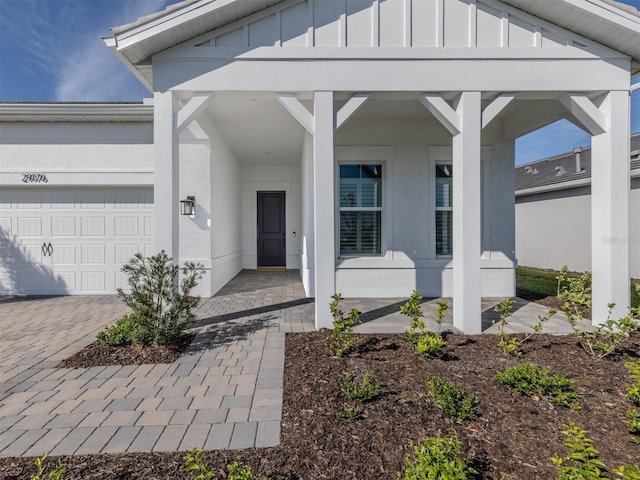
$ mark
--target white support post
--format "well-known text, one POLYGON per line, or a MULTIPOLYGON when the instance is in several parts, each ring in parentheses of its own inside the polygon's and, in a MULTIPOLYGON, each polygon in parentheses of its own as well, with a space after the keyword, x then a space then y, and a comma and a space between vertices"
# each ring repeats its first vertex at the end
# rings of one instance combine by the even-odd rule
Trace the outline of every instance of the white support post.
POLYGON ((179 138, 175 123, 175 114, 177 110, 177 100, 175 95, 171 90, 163 93, 156 92, 154 96, 154 141, 155 163, 154 183, 155 247, 156 252, 163 250, 174 259, 175 264, 179 262, 179 138))
POLYGON ((336 264, 335 237, 334 152, 334 135, 333 92, 315 92, 314 99, 314 135, 313 139, 314 203, 315 284, 315 325, 317 329, 324 328, 331 328, 332 320, 329 309, 330 298, 335 293, 335 262, 336 264))
POLYGON ((605 119, 606 131, 592 137, 591 187, 592 229, 592 321, 594 325, 605 322, 609 303, 616 303, 612 317, 617 319, 627 314, 630 303, 629 250, 630 245, 629 238, 630 170, 629 164, 630 152, 630 122, 629 118, 630 106, 629 91, 612 91, 607 94, 599 109, 605 119))
POLYGON ((453 137, 453 263, 453 325, 467 334, 478 334, 482 332, 481 311, 481 195, 481 136, 482 116, 480 92, 463 92, 456 109, 459 119, 460 133, 453 137))

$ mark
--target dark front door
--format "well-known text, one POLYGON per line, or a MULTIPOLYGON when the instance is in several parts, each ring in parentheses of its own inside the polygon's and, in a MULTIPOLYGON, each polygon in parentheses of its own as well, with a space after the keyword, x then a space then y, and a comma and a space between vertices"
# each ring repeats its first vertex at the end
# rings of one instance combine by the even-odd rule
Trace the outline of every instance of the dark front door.
POLYGON ((257 202, 258 212, 258 267, 286 267, 286 237, 285 214, 285 192, 258 192, 257 202))

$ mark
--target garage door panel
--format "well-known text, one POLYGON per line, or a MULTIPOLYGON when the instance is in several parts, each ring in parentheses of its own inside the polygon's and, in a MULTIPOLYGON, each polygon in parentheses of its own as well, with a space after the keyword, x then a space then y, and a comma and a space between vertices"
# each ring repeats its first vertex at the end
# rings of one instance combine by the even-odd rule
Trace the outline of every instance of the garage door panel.
POLYGON ((72 244, 61 244, 57 243, 54 245, 52 245, 51 260, 52 265, 75 265, 77 262, 76 245, 72 244))
POLYGON ((115 293, 117 287, 127 287, 126 278, 119 269, 139 251, 148 256, 154 254, 153 237, 153 203, 153 193, 151 188, 58 188, 48 185, 12 188, 0 190, 0 207, 4 207, 0 215, 0 292, 23 294, 86 294, 115 293))
POLYGON ((41 217, 19 217, 17 220, 17 235, 21 237, 42 237, 43 231, 43 223, 41 217))
POLYGON ((83 265, 92 264, 106 264, 106 250, 105 245, 99 244, 94 245, 92 244, 83 244, 81 247, 81 262, 83 265))
POLYGON ((51 210, 72 210, 76 209, 76 192, 67 190, 53 190, 51 193, 51 210))
POLYGON ((81 220, 81 236, 86 237, 101 237, 105 236, 105 217, 82 217, 81 220))
POLYGON ((102 271, 94 271, 92 272, 81 272, 81 288, 83 293, 106 293, 106 272, 102 271))
POLYGON ((114 232, 115 236, 120 237, 137 237, 139 234, 139 218, 135 217, 115 217, 114 220, 114 232))
POLYGON ((16 202, 17 200, 17 207, 19 210, 42 209, 43 192, 39 190, 22 190, 18 192, 16 202))
POLYGON ((52 236, 59 237, 63 237, 76 236, 76 218, 72 217, 52 217, 51 220, 51 228, 52 236))
POLYGON ((84 210, 93 210, 98 209, 100 210, 105 209, 105 205, 106 193, 104 190, 81 190, 81 199, 80 208, 84 210))

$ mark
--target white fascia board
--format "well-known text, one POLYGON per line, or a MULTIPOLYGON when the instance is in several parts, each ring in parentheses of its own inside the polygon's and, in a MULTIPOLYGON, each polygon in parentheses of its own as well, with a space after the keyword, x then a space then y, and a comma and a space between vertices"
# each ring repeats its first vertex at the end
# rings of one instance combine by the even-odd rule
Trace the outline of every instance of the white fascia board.
POLYGON ((143 85, 146 88, 151 92, 153 92, 153 88, 152 84, 148 81, 128 58, 128 57, 118 50, 117 46, 117 42, 115 37, 106 37, 102 39, 105 44, 118 58, 126 67, 143 85))
POLYGON ((170 30, 199 17, 220 9, 236 2, 238 0, 206 0, 208 1, 197 2, 167 13, 166 14, 134 26, 130 29, 121 31, 117 28, 112 30, 116 39, 117 47, 119 51, 132 45, 153 37, 163 32, 170 30))
POLYGON ((19 115, 30 116, 38 115, 45 116, 81 116, 92 117, 99 116, 103 117, 107 116, 120 117, 148 115, 152 119, 154 110, 153 105, 139 104, 90 104, 44 103, 31 103, 27 104, 19 103, 7 103, 5 104, 0 104, 0 122, 3 115, 21 116, 19 115))
POLYGON ((555 0, 558 1, 563 1, 568 4, 597 15, 603 19, 634 31, 640 34, 640 17, 606 2, 599 0, 555 0))

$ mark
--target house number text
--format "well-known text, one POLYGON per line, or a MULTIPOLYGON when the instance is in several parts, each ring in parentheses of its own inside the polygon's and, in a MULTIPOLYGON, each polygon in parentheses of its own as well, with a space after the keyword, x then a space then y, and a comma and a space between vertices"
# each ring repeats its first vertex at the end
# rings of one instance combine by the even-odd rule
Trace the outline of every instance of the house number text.
POLYGON ((48 183, 48 179, 46 175, 47 174, 22 174, 22 182, 25 183, 48 183))

